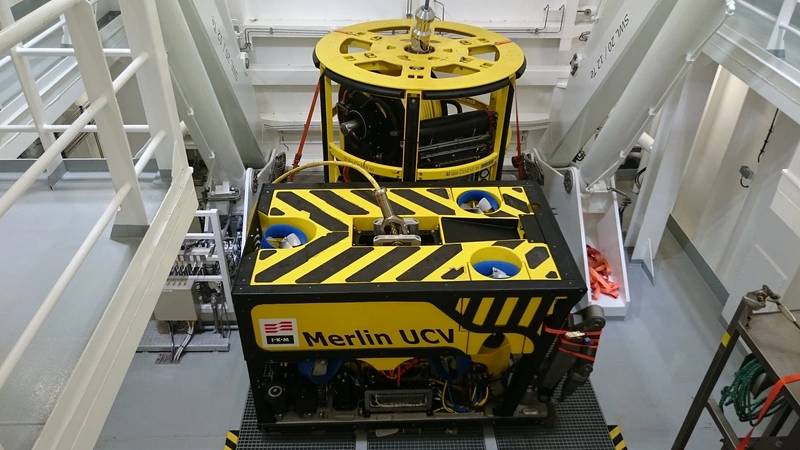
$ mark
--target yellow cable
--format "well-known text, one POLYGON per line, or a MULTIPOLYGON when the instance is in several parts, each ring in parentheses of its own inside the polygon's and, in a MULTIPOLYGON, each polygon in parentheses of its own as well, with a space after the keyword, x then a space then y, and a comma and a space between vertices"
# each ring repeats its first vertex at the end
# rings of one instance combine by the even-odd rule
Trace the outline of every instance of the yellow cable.
POLYGON ((489 398, 489 394, 490 392, 488 386, 485 389, 485 393, 486 391, 484 398, 479 402, 478 406, 482 406, 481 407, 485 405, 489 398))
POLYGON ((315 162, 307 163, 292 169, 286 172, 271 183, 275 184, 280 183, 292 175, 308 168, 330 165, 342 167, 347 167, 355 170, 362 174, 373 187, 375 190, 379 190, 380 186, 372 175, 364 168, 349 162, 343 161, 319 161, 315 162))
POLYGON ((455 413, 455 411, 448 407, 445 400, 446 390, 449 382, 445 382, 444 387, 442 390, 441 395, 441 401, 442 405, 445 410, 446 411, 450 413, 455 413))

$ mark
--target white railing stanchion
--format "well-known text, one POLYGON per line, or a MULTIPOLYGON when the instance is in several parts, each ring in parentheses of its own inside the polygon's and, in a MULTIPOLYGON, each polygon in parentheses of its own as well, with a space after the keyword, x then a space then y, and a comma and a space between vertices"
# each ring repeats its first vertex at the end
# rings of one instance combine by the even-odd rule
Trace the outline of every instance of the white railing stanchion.
POLYGON ((771 33, 766 49, 780 58, 785 57, 785 36, 789 23, 797 5, 797 0, 784 0, 771 33))
POLYGON ((168 175, 170 170, 188 164, 183 145, 183 136, 178 117, 176 102, 166 57, 166 52, 154 0, 119 0, 123 23, 126 30, 136 29, 136 33, 128 34, 128 42, 134 56, 148 53, 151 57, 137 74, 137 81, 148 122, 151 126, 151 135, 155 136, 161 130, 166 133, 164 143, 155 150, 155 157, 162 175, 168 175))
POLYGON ((97 98, 108 97, 108 105, 97 114, 98 136, 112 179, 113 186, 118 190, 126 184, 131 185, 131 191, 123 203, 115 221, 114 235, 120 236, 131 235, 142 235, 148 224, 144 205, 134 169, 129 143, 122 125, 123 121, 106 61, 102 51, 102 43, 95 23, 91 5, 85 2, 81 2, 64 13, 75 51, 75 55, 90 102, 97 98))

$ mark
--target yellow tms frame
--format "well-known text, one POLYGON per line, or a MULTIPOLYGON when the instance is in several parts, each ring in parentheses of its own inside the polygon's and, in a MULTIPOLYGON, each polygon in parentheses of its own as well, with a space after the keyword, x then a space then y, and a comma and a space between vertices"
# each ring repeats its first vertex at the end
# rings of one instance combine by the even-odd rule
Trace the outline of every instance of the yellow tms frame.
MULTIPOLYGON (((365 22, 339 29, 321 38, 315 47, 314 60, 320 71, 322 135, 325 159, 351 162, 365 168, 372 174, 385 180, 425 181, 461 178, 476 181, 499 179, 506 148, 516 79, 525 72, 525 57, 520 47, 504 36, 484 29, 463 24, 433 21, 429 47, 426 53, 414 53, 410 47, 410 31, 414 24, 413 19, 365 22), (424 146, 419 138, 425 134, 425 120, 446 117, 449 105, 459 112, 484 111, 491 114, 491 132, 475 154, 462 158, 443 158, 428 162, 421 157, 429 148, 431 153, 447 145, 424 146), (397 122, 398 157, 391 163, 381 159, 380 145, 370 141, 369 152, 352 152, 353 142, 360 137, 347 127, 355 124, 367 129, 375 126, 370 118, 357 113, 345 121, 337 106, 343 105, 341 93, 345 92, 367 94, 379 103, 378 116, 384 115, 397 122), (335 127, 334 119, 338 113, 339 127, 335 127), (335 88, 341 97, 334 98, 335 88)), ((349 181, 338 167, 326 168, 326 182, 349 181)))

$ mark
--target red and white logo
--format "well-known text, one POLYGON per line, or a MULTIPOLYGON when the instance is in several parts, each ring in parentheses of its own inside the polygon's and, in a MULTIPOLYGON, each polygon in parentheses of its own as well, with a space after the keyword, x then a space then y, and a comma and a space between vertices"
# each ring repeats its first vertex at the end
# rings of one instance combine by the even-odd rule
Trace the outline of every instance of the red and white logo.
POLYGON ((260 319, 259 324, 262 341, 264 347, 277 346, 298 346, 298 336, 296 319, 290 318, 285 319, 260 319))

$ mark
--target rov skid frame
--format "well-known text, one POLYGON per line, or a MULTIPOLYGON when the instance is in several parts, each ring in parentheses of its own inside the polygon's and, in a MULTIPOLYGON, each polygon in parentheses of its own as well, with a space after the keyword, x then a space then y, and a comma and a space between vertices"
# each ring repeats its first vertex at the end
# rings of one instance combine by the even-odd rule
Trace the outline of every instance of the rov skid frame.
MULTIPOLYGON (((259 422, 266 428, 414 422, 475 420, 552 419, 551 408, 538 400, 531 386, 544 375, 545 363, 559 336, 547 330, 568 328, 570 312, 586 291, 585 284, 538 184, 524 182, 461 182, 452 180, 447 183, 386 184, 397 215, 418 219, 423 246, 375 247, 362 236, 381 213, 367 186, 350 184, 264 185, 251 218, 244 254, 234 288, 234 303, 259 422), (451 414, 429 410, 370 414, 336 410, 329 405, 304 414, 281 409, 271 395, 290 388, 291 378, 301 378, 299 371, 275 385, 273 374, 286 368, 323 360, 330 370, 334 361, 360 361, 380 371, 392 370, 408 360, 446 357, 479 359, 489 337, 502 336, 514 358, 507 373, 502 373, 503 395, 493 396, 482 410, 451 414), (295 248, 263 248, 264 234, 277 225, 288 225, 302 232, 305 243, 295 248), (481 260, 488 259, 514 264, 520 271, 497 280, 479 271, 481 260), (462 199, 481 191, 492 198, 493 210, 484 213, 461 209, 462 199)), ((329 376, 316 365, 304 373, 308 378, 329 376)))

